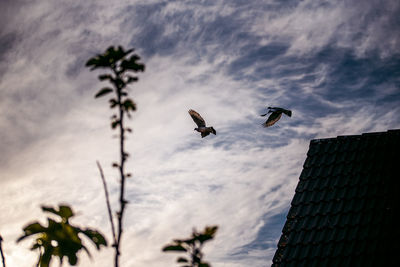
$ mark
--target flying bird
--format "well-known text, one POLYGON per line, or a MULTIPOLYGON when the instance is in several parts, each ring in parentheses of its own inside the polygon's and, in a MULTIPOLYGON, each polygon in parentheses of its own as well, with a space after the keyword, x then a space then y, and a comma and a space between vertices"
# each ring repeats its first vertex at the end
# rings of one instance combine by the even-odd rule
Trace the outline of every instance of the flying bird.
POLYGON ((268 107, 268 112, 264 114, 260 115, 263 116, 265 116, 270 113, 271 113, 266 122, 264 123, 263 124, 264 127, 269 127, 273 125, 281 118, 282 114, 283 113, 291 118, 292 112, 293 111, 282 108, 276 107, 268 107))
POLYGON ((206 125, 205 121, 200 115, 200 114, 195 111, 191 109, 188 112, 192 118, 195 123, 197 124, 198 128, 193 129, 201 133, 201 137, 203 138, 211 133, 212 133, 215 135, 216 135, 216 131, 215 130, 212 126, 210 127, 206 127, 206 125))

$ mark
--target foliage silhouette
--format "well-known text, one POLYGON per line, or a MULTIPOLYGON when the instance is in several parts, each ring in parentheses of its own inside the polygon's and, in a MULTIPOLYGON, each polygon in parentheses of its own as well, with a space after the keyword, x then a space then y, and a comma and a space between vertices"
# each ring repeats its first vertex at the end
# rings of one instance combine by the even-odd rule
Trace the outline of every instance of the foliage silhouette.
POLYGON ((174 252, 185 252, 188 254, 187 257, 178 257, 177 263, 185 264, 180 267, 212 267, 209 263, 202 261, 203 254, 201 250, 205 242, 213 239, 219 226, 212 226, 210 227, 206 226, 203 232, 197 232, 194 228, 191 238, 185 239, 175 239, 172 244, 169 244, 163 247, 162 251, 167 252, 171 251, 174 252))
MULTIPOLYGON (((144 71, 146 65, 139 63, 140 57, 133 53, 134 49, 125 50, 120 45, 116 48, 111 45, 103 54, 99 54, 87 61, 86 66, 93 70, 100 68, 108 69, 111 73, 102 74, 98 76, 100 81, 106 81, 110 82, 113 88, 107 87, 101 88, 95 95, 95 99, 106 96, 113 92, 115 93, 109 100, 111 110, 117 108, 117 111, 111 116, 111 128, 114 130, 119 129, 120 153, 120 161, 112 164, 112 166, 118 169, 120 174, 119 209, 116 213, 117 221, 117 228, 115 229, 113 217, 109 216, 112 229, 113 243, 115 250, 115 255, 114 266, 119 267, 119 257, 121 253, 121 239, 123 231, 123 218, 125 209, 128 202, 125 198, 125 186, 126 178, 132 175, 129 173, 125 173, 125 164, 129 155, 125 150, 125 133, 132 130, 124 125, 125 114, 130 118, 132 112, 136 110, 136 105, 132 99, 128 97, 127 85, 138 81, 138 77, 132 74, 144 71)), ((111 214, 111 207, 109 203, 107 187, 100 164, 98 165, 103 182, 109 214, 111 214)))
POLYGON ((34 222, 28 225, 23 228, 24 234, 16 240, 18 242, 32 235, 36 235, 37 237, 30 250, 39 250, 39 257, 37 266, 44 267, 48 267, 53 257, 59 257, 61 264, 63 260, 66 256, 70 265, 76 265, 78 261, 78 252, 83 249, 90 256, 89 250, 83 245, 80 237, 79 236, 80 234, 84 235, 93 242, 97 249, 100 250, 101 246, 107 246, 107 243, 103 235, 97 231, 89 228, 83 229, 70 224, 69 219, 75 215, 69 206, 60 205, 57 211, 52 207, 41 206, 43 211, 51 213, 60 217, 61 221, 56 221, 48 217, 48 226, 46 227, 42 225, 38 222, 34 222))

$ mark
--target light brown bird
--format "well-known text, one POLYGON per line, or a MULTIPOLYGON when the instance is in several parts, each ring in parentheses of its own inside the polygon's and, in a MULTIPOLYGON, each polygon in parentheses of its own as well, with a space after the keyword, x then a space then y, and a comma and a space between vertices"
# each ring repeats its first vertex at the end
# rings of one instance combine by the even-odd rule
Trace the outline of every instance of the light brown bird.
POLYGON ((270 113, 272 113, 268 118, 266 122, 264 123, 263 124, 264 127, 269 127, 273 125, 281 118, 282 114, 283 113, 291 118, 292 112, 293 111, 282 108, 276 107, 267 107, 268 111, 266 114, 262 114, 261 116, 265 116, 270 113))
POLYGON ((198 127, 193 130, 200 132, 201 133, 201 137, 203 138, 211 133, 212 133, 215 135, 216 135, 216 131, 215 130, 212 126, 210 127, 206 127, 206 125, 205 121, 200 115, 200 114, 195 111, 191 109, 188 112, 198 127))

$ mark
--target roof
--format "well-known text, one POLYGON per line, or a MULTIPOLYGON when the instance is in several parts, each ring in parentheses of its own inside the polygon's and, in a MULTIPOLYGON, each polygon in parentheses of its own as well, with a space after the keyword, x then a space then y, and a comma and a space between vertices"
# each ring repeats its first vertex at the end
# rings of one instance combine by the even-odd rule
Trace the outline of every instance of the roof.
POLYGON ((395 219, 400 212, 400 130, 388 130, 390 131, 323 139, 317 139, 310 142, 309 150, 299 180, 274 258, 272 266, 393 266, 398 262, 396 253, 400 253, 400 224, 395 219))

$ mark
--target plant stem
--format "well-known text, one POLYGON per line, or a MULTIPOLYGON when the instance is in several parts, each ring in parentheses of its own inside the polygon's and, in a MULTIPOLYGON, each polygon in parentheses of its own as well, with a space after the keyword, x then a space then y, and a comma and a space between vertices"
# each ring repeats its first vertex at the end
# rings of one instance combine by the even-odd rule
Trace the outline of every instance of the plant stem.
POLYGON ((110 203, 109 198, 108 190, 106 182, 102 168, 99 162, 97 160, 96 162, 99 169, 100 175, 102 179, 104 189, 105 193, 106 201, 109 217, 110 222, 111 226, 113 241, 113 246, 115 246, 117 242, 115 232, 115 228, 113 219, 112 215, 112 211, 110 203))
MULTIPOLYGON (((117 100, 119 104, 119 120, 120 142, 120 166, 119 166, 121 182, 120 191, 120 196, 119 200, 120 204, 120 209, 118 213, 117 212, 118 224, 117 237, 116 248, 115 263, 115 267, 119 267, 119 260, 121 240, 122 235, 123 231, 123 217, 125 209, 126 204, 126 200, 124 199, 125 187, 125 175, 124 170, 126 155, 124 148, 124 143, 125 139, 124 134, 124 111, 122 107, 122 97, 121 92, 122 88, 117 87, 117 100)), ((116 76, 120 79, 122 79, 119 72, 114 68, 114 72, 116 76)))
POLYGON ((4 267, 6 267, 5 261, 5 257, 2 249, 2 242, 3 240, 0 234, 0 252, 2 260, 3 266, 4 267))

